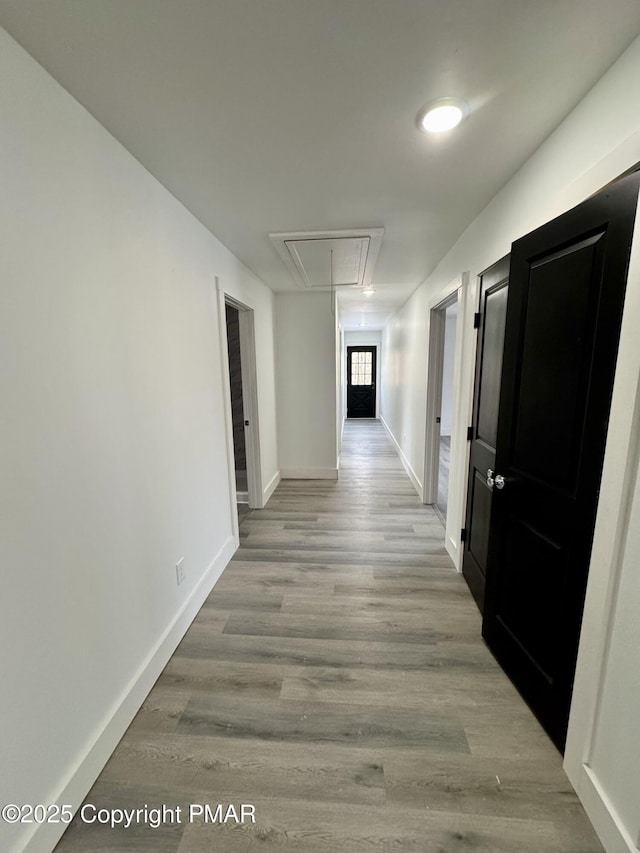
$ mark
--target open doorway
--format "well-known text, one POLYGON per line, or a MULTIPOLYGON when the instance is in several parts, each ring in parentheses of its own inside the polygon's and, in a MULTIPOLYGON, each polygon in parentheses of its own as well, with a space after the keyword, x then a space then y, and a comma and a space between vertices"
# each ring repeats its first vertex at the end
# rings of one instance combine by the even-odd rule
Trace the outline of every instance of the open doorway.
POLYGON ((451 458, 454 427, 456 392, 456 344, 458 320, 458 295, 456 291, 431 310, 430 327, 428 418, 425 488, 425 502, 432 504, 446 526, 449 503, 451 458))
POLYGON ((379 418, 380 404, 379 394, 381 367, 380 361, 382 338, 382 332, 378 330, 368 331, 346 331, 342 342, 341 385, 342 405, 345 418, 379 418))
POLYGON ((468 467, 468 427, 472 404, 472 372, 475 348, 475 336, 472 328, 475 300, 471 293, 469 272, 464 271, 439 292, 429 304, 427 321, 429 344, 427 378, 424 473, 422 496, 424 504, 432 505, 445 526, 445 546, 458 572, 461 566, 461 544, 463 531, 466 478, 468 467), (439 481, 442 472, 441 496, 446 496, 446 506, 438 507, 439 481))
POLYGON ((243 396, 242 358, 241 358, 239 309, 229 303, 225 303, 229 376, 229 386, 230 390, 236 494, 236 500, 239 519, 249 510, 246 443, 245 436, 245 410, 243 396))
POLYGON ((451 452, 451 439, 453 428, 453 420, 455 393, 454 376, 456 335, 457 327, 457 299, 443 309, 444 317, 444 327, 441 382, 439 425, 438 488, 436 506, 445 521, 446 520, 448 504, 449 483, 451 452))
POLYGON ((225 418, 227 429, 227 451, 229 463, 229 491, 234 517, 234 534, 238 537, 238 520, 251 509, 264 507, 261 471, 257 387, 257 374, 254 311, 225 293, 216 277, 219 312, 219 324, 223 373, 223 383, 226 388, 225 418))
POLYGON ((347 346, 347 418, 375 418, 376 414, 376 346, 347 346))

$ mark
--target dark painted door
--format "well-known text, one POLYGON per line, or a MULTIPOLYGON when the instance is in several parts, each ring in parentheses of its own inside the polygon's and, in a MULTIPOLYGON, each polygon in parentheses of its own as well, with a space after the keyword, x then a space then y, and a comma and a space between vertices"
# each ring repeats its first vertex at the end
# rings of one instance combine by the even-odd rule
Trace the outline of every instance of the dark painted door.
POLYGON ((352 346, 347 348, 347 418, 375 418, 376 408, 376 346, 352 346))
POLYGON ((495 470, 495 456, 500 388, 509 275, 509 255, 481 274, 478 316, 478 338, 476 356, 475 385, 473 413, 463 559, 463 574, 482 613, 484 606, 486 568, 491 515, 492 493, 487 481, 488 472, 495 470))
POLYGON ((483 633, 490 648, 560 750, 564 747, 602 467, 639 178, 633 174, 513 244, 512 249, 497 438, 483 633))

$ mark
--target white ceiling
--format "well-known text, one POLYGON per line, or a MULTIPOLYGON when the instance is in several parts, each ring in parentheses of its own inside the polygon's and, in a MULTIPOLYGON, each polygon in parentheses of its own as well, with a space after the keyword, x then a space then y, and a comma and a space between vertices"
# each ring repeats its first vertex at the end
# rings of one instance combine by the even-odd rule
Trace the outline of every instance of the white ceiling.
POLYGON ((271 232, 385 228, 373 282, 376 293, 369 298, 342 290, 343 327, 357 329, 364 312, 370 328, 379 327, 427 276, 461 232, 640 32, 639 0, 389 0, 0 0, 0 23, 233 252, 275 291, 298 288, 268 236, 271 232), (430 137, 415 130, 416 113, 426 102, 447 95, 463 96, 472 110, 464 124, 443 137, 430 137))

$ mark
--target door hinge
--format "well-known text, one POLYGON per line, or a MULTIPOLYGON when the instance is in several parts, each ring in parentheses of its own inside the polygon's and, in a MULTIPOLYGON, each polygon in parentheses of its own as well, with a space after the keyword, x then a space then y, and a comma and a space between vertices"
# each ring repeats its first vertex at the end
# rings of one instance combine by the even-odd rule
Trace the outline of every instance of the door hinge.
POLYGON ((461 530, 461 534, 460 536, 461 542, 466 542, 467 536, 467 532, 466 528, 462 528, 461 530))
POLYGON ((480 328, 481 322, 481 314, 480 312, 476 312, 475 314, 474 312, 474 329, 476 329, 480 328))
POLYGON ((467 430, 467 441, 472 441, 473 439, 473 426, 469 426, 467 430))

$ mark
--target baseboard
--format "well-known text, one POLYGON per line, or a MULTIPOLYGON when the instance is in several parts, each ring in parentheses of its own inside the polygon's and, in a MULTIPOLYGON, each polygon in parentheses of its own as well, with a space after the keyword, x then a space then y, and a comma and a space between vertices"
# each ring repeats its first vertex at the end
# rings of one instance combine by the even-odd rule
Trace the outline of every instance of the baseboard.
MULTIPOLYGON (((229 537, 163 634, 159 639, 125 690, 105 718, 95 738, 61 784, 59 790, 50 797, 49 803, 70 804, 74 812, 78 809, 173 653, 236 550, 236 545, 233 537, 229 537)), ((15 849, 29 853, 51 853, 66 828, 66 824, 35 824, 32 834, 19 840, 19 846, 15 849)))
POLYGON ((269 482, 267 486, 263 491, 263 507, 267 503, 270 498, 279 484, 281 480, 281 472, 277 471, 276 473, 269 482))
POLYGON ((457 572, 461 574, 462 570, 460 555, 461 557, 461 551, 459 545, 454 541, 452 537, 447 534, 445 528, 445 548, 451 559, 457 572))
POLYGON ((380 415, 380 420, 393 444, 408 475, 421 501, 424 499, 424 495, 423 486, 401 448, 394 435, 384 418, 380 415))
POLYGON ((315 479, 338 480, 338 468, 298 468, 296 469, 281 469, 281 475, 282 479, 315 479))
POLYGON ((605 850, 623 853, 637 853, 639 847, 626 829, 615 808, 600 784, 593 770, 586 765, 582 765, 577 778, 572 778, 574 775, 566 765, 565 770, 605 850))

